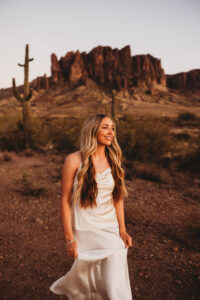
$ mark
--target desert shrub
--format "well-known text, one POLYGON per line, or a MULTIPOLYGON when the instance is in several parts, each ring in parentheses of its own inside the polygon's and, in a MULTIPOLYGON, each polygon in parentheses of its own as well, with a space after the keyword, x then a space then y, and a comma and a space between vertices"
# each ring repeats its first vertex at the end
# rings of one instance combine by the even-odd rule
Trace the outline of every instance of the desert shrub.
POLYGON ((20 119, 20 113, 12 114, 7 113, 2 116, 0 116, 0 150, 3 151, 15 151, 17 152, 22 150, 23 148, 23 131, 18 127, 18 123, 20 119))
POLYGON ((192 150, 187 152, 186 154, 178 158, 178 170, 181 171, 187 171, 199 173, 200 171, 200 136, 198 136, 196 142, 196 148, 192 148, 192 150))
POLYGON ((170 136, 169 127, 159 119, 155 117, 150 115, 138 120, 134 120, 130 115, 123 118, 125 119, 120 119, 117 125, 118 134, 118 138, 120 145, 123 149, 123 153, 127 159, 132 160, 160 162, 165 154, 171 150, 171 140, 170 136))
MULTIPOLYGON (((54 121, 48 121, 44 119, 38 118, 32 115, 31 120, 31 135, 32 149, 38 151, 45 149, 47 150, 45 146, 49 143, 51 143, 53 148, 60 152, 73 151, 78 147, 78 140, 83 120, 79 119, 69 118, 53 120, 54 121)), ((22 116, 20 112, 15 114, 6 114, 0 117, 0 151, 14 151, 18 152, 24 150, 23 141, 24 138, 22 116)))
POLYGON ((19 186, 18 191, 25 195, 29 196, 33 196, 38 197, 41 195, 45 194, 47 191, 47 190, 44 184, 39 183, 41 182, 35 181, 34 182, 34 178, 25 171, 23 171, 22 174, 22 176, 16 180, 16 182, 19 186))
POLYGON ((146 180, 150 180, 155 182, 170 183, 171 179, 171 176, 169 171, 164 168, 159 164, 150 162, 146 162, 134 161, 125 160, 123 163, 123 166, 125 170, 125 177, 127 180, 131 180, 133 178, 140 178, 146 180))
MULTIPOLYGON (((14 114, 5 114, 4 116, 0 117, 0 150, 3 151, 14 151, 18 152, 23 150, 24 148, 24 139, 23 124, 22 117, 21 113, 18 113, 14 114)), ((31 118, 31 138, 33 151, 39 149, 39 146, 44 145, 47 143, 48 137, 48 129, 43 120, 37 118, 32 115, 31 118)))
POLYGON ((149 180, 157 182, 168 182, 169 180, 169 174, 157 164, 153 163, 144 163, 136 164, 136 162, 134 162, 134 168, 135 176, 140 178, 149 180))
POLYGON ((38 118, 34 116, 32 116, 31 121, 31 135, 32 149, 38 151, 36 150, 40 150, 41 146, 45 146, 48 142, 49 138, 49 127, 45 120, 43 119, 38 118))
POLYGON ((12 156, 7 152, 5 152, 2 156, 2 160, 7 162, 12 160, 12 156))
POLYGON ((181 114, 180 112, 177 118, 178 120, 182 120, 186 121, 191 120, 195 120, 197 118, 195 114, 190 112, 182 112, 181 114))
POLYGON ((190 139, 191 138, 191 134, 186 130, 183 131, 179 133, 175 134, 175 136, 178 140, 182 140, 180 139, 185 140, 186 140, 186 141, 190 139))
POLYGON ((132 118, 134 117, 130 114, 127 113, 125 114, 120 118, 119 117, 119 121, 121 121, 120 123, 120 127, 123 123, 124 121, 127 126, 128 124, 128 128, 129 126, 130 128, 134 126, 135 118, 132 118))
POLYGON ((55 120, 50 124, 49 129, 49 139, 51 139, 55 149, 60 152, 71 152, 77 150, 80 133, 83 121, 82 119, 78 119, 67 118, 63 119, 55 120))

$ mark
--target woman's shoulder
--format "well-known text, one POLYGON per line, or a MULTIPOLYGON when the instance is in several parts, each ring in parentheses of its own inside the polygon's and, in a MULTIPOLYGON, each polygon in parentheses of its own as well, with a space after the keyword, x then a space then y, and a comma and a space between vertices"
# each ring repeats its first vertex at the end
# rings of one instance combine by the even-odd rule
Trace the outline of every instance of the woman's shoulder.
POLYGON ((78 169, 80 165, 81 161, 81 151, 79 150, 80 151, 73 152, 68 154, 65 158, 65 163, 71 164, 76 168, 74 169, 78 169))

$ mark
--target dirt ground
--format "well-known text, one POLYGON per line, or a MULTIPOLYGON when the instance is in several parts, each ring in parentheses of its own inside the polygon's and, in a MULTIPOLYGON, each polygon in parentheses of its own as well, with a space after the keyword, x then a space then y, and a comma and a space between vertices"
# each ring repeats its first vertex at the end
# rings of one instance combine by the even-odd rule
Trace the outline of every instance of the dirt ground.
MULTIPOLYGON (((1 238, 0 266, 0 299, 35 299, 39 300, 50 299, 66 299, 66 297, 58 297, 49 291, 50 285, 69 270, 74 259, 67 256, 64 246, 64 238, 60 216, 61 178, 61 170, 65 155, 35 153, 31 156, 25 153, 9 153, 7 159, 5 153, 0 153, 0 216, 1 238)), ((133 237, 133 247, 128 249, 128 261, 133 299, 150 300, 181 300, 200 299, 200 236, 198 219, 200 189, 198 184, 188 187, 183 181, 181 190, 168 183, 161 183, 144 180, 137 178, 125 181, 130 196, 125 200, 125 208, 127 232, 133 237)))

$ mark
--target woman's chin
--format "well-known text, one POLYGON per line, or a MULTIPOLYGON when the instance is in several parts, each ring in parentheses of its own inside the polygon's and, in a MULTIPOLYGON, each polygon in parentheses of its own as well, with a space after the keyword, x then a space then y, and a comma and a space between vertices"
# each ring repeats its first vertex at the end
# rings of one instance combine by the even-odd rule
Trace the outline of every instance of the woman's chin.
POLYGON ((104 140, 104 141, 98 143, 102 145, 108 146, 112 144, 112 141, 106 140, 107 141, 104 140))
POLYGON ((106 141, 105 145, 111 145, 112 141, 106 141))

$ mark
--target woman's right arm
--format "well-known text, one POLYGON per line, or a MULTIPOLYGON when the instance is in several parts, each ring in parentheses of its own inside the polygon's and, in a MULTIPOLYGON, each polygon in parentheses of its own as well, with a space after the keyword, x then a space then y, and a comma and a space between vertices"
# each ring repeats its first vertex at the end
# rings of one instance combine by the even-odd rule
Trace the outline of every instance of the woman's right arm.
MULTIPOLYGON (((65 159, 62 171, 62 185, 61 206, 61 215, 64 233, 65 238, 66 242, 74 239, 72 230, 72 226, 71 221, 72 221, 71 214, 71 198, 73 190, 73 186, 74 178, 77 168, 78 162, 77 157, 72 153, 65 158, 65 159)), ((73 242, 68 245, 67 246, 67 252, 69 256, 73 256, 76 257, 77 255, 77 242, 73 242)))

